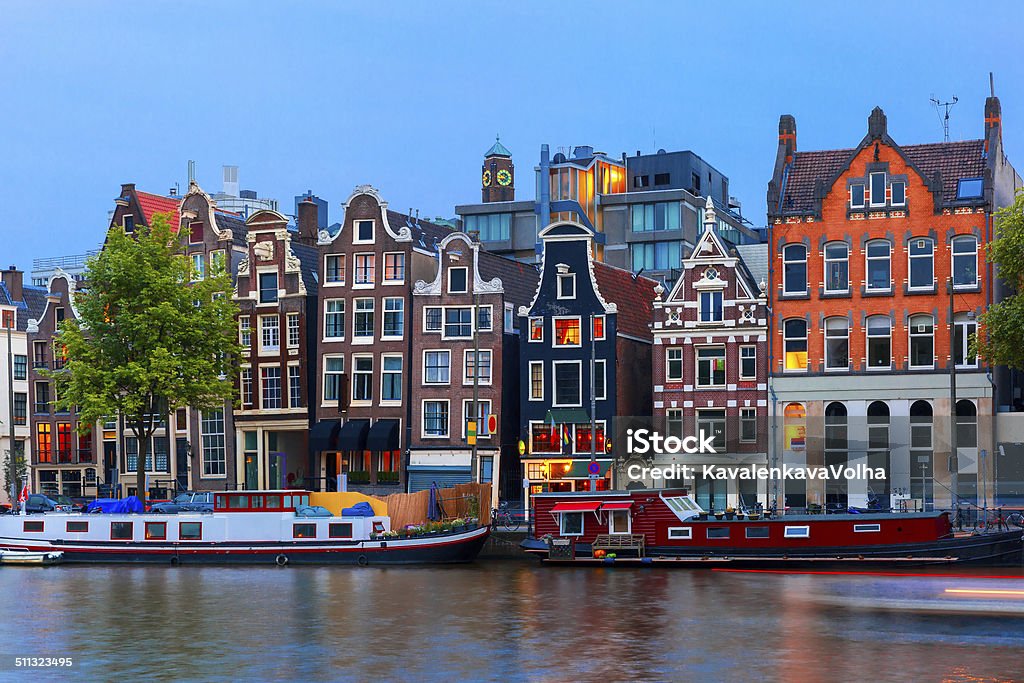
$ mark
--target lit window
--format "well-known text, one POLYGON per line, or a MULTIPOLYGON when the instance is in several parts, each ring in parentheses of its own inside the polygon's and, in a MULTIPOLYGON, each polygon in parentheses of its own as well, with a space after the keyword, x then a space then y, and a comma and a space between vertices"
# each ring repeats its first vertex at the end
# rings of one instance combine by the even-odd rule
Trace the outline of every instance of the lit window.
POLYGON ((784 359, 786 371, 807 371, 807 322, 803 319, 790 319, 783 322, 784 359))
POLYGON ((885 240, 876 240, 866 243, 866 268, 867 272, 866 287, 867 291, 888 291, 891 287, 890 264, 891 248, 890 243, 885 240))
POLYGON ((580 318, 554 319, 554 346, 579 346, 581 342, 580 339, 580 318))
POLYGON ((793 244, 783 247, 783 278, 785 294, 807 294, 807 254, 806 247, 801 244, 793 244))
POLYGON ((405 254, 401 252, 395 253, 384 253, 384 282, 389 283, 399 283, 404 281, 405 275, 405 254))
POLYGON ((373 285, 375 281, 375 254, 370 253, 368 254, 355 254, 355 266, 354 285, 373 285))
POLYGON ((909 318, 910 352, 909 364, 913 368, 931 368, 934 364, 934 323, 931 315, 914 315, 909 318))
POLYGON ((891 319, 886 316, 872 316, 867 319, 866 329, 867 339, 867 362, 869 368, 891 368, 891 319))
POLYGON ((909 289, 931 289, 933 285, 934 242, 927 238, 912 238, 909 243, 909 289))
POLYGON ((825 259, 825 292, 830 293, 844 293, 849 291, 849 246, 844 242, 833 242, 825 245, 824 251, 825 259))
POLYGON ((544 327, 542 318, 529 318, 530 336, 530 342, 539 342, 543 341, 544 335, 544 327))
POLYGON ((593 326, 592 334, 594 340, 598 341, 606 339, 605 324, 605 316, 602 315, 592 316, 593 326))

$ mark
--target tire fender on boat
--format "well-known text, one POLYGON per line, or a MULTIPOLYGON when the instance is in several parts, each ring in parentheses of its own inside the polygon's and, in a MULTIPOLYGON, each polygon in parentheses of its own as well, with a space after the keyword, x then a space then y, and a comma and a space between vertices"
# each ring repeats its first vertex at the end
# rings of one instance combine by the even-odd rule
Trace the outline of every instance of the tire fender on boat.
POLYGON ((359 566, 367 566, 368 564, 368 558, 364 555, 359 555, 357 559, 357 562, 359 566))
POLYGON ((173 566, 177 566, 179 564, 179 560, 178 556, 174 555, 176 556, 172 556, 170 560, 170 564, 173 566))
POLYGON ((279 554, 275 559, 276 566, 283 567, 289 564, 289 558, 283 554, 279 554))

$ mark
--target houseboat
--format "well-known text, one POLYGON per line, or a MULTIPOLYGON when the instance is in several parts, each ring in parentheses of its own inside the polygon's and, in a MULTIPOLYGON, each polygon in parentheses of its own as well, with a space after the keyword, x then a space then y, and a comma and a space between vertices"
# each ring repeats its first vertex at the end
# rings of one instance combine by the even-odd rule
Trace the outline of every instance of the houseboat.
POLYGON ((634 490, 587 493, 551 493, 535 495, 535 525, 533 537, 523 542, 524 549, 551 564, 579 564, 696 567, 754 567, 799 568, 835 566, 884 567, 963 563, 1021 564, 1023 529, 982 533, 954 533, 948 512, 788 515, 766 518, 760 515, 728 513, 708 514, 683 490, 634 490))
POLYGON ((332 564, 373 565, 459 563, 474 561, 487 539, 490 528, 467 523, 441 531, 392 530, 385 502, 355 493, 313 493, 295 490, 227 492, 215 494, 213 512, 183 512, 172 515, 59 513, 0 516, 0 548, 41 553, 62 552, 63 563, 90 562, 186 564, 332 564))

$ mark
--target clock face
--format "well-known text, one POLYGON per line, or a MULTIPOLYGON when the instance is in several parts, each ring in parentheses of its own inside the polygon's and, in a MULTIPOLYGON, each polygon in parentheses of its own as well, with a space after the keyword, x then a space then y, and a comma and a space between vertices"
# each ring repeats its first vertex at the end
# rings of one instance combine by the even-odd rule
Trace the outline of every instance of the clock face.
POLYGON ((512 175, 507 169, 502 169, 497 172, 497 180, 499 184, 503 186, 507 186, 511 183, 512 179, 512 175))
POLYGON ((482 184, 485 186, 491 186, 491 175, 490 170, 485 170, 482 177, 482 184))

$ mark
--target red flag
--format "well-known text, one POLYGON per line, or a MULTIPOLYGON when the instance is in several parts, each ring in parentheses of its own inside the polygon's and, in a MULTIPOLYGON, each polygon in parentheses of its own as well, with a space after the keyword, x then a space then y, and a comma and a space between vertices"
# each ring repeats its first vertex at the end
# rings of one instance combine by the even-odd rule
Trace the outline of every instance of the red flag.
POLYGON ((29 495, 29 488, 27 484, 25 484, 18 498, 19 503, 27 502, 29 495))

